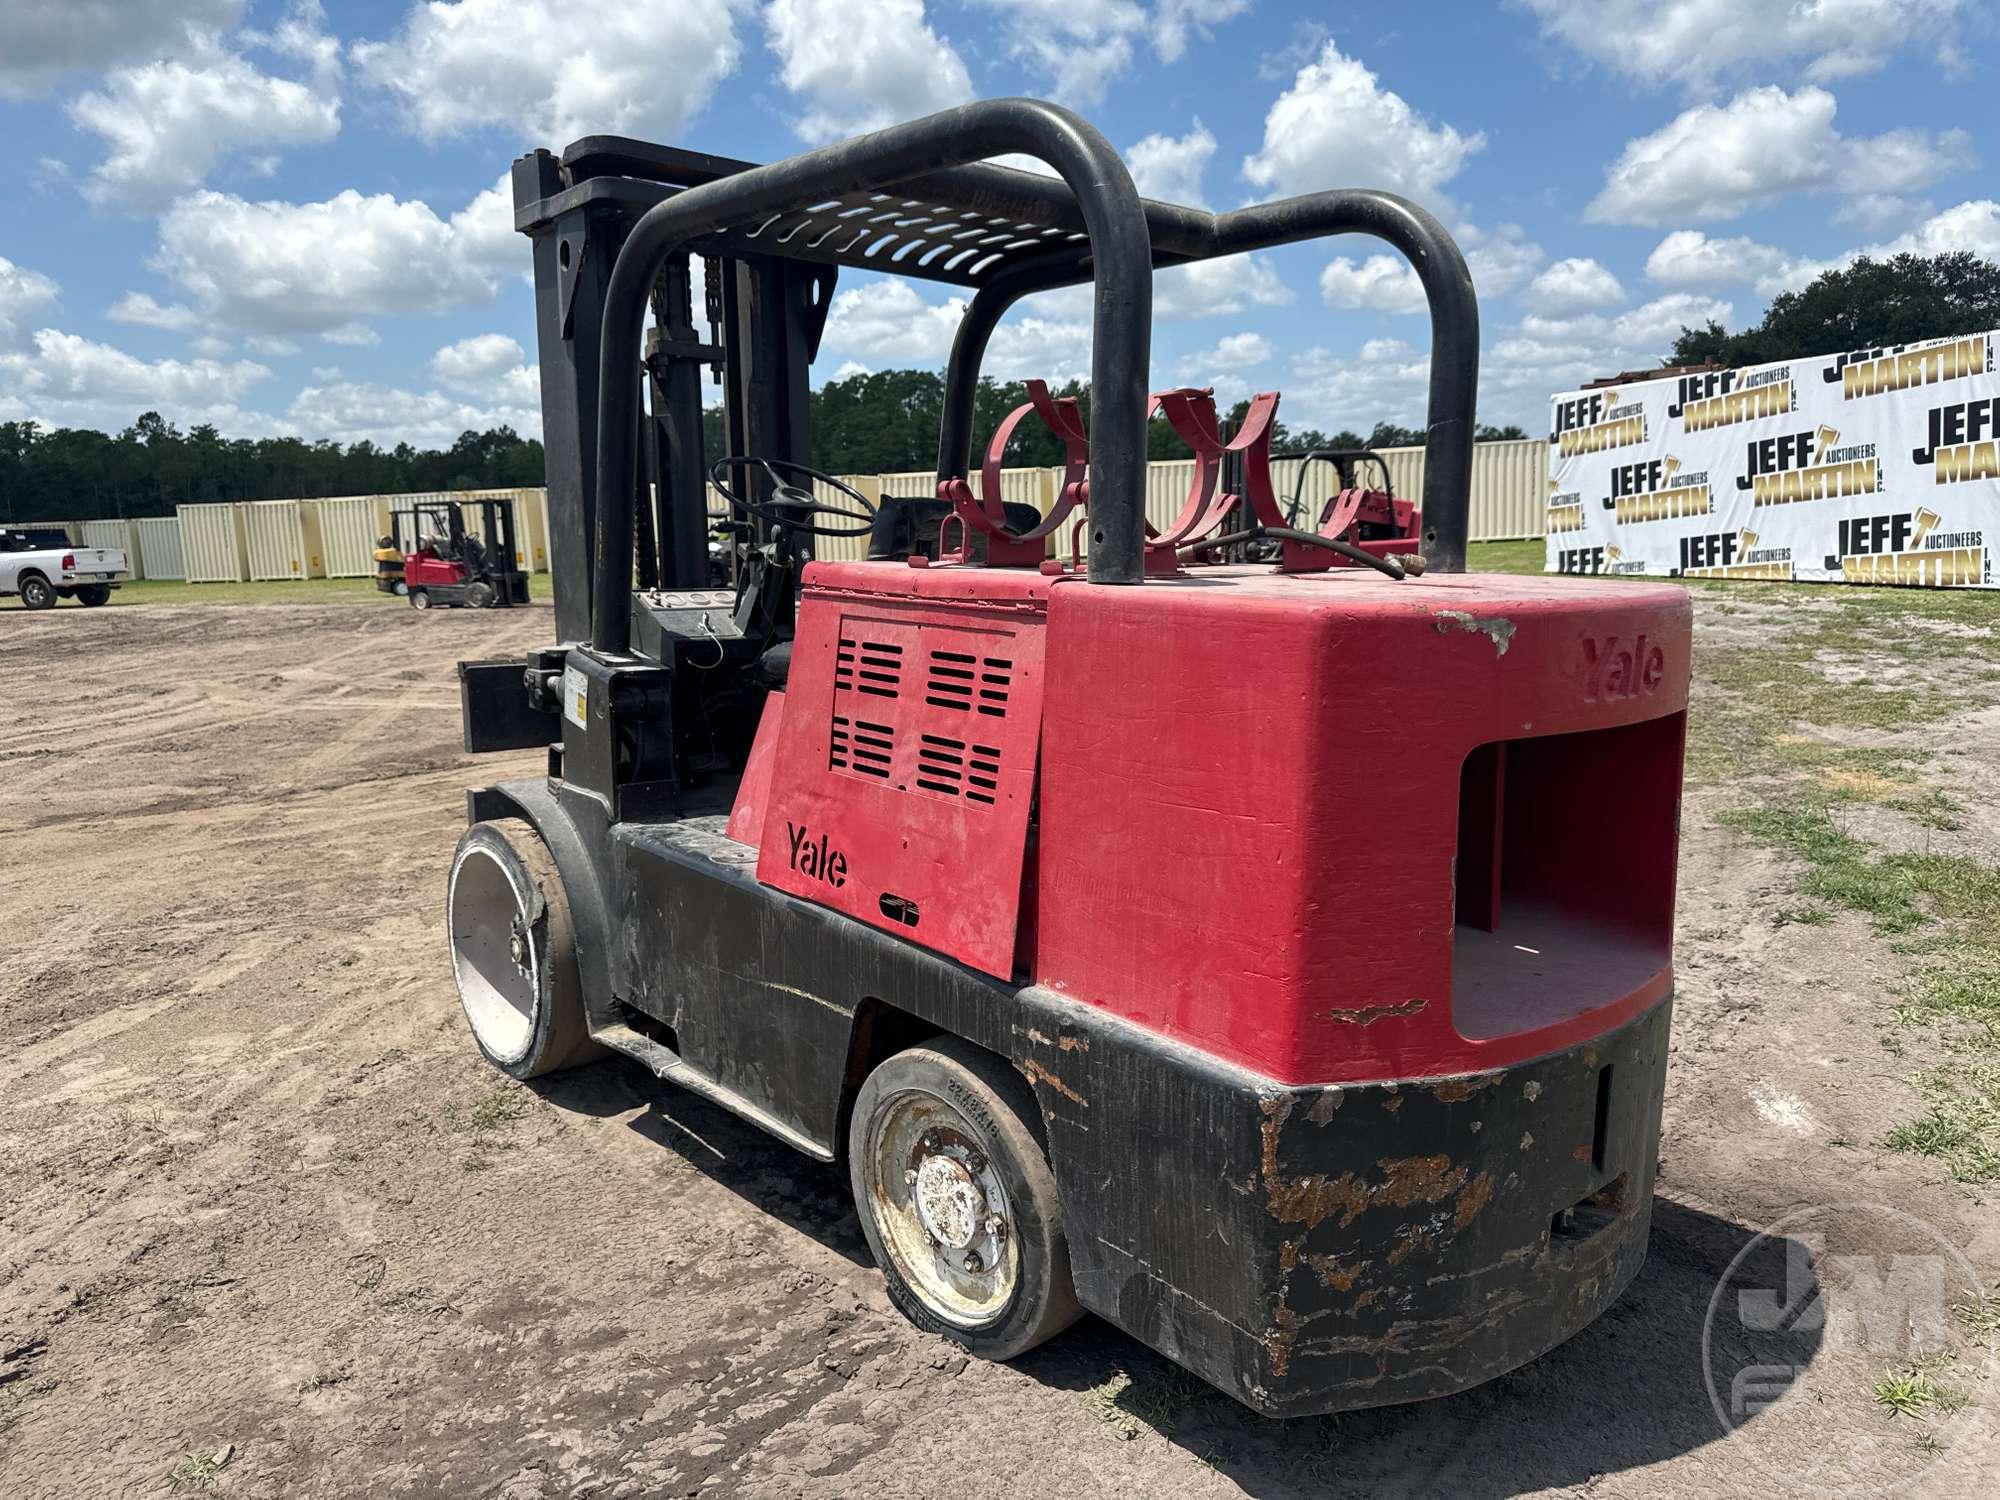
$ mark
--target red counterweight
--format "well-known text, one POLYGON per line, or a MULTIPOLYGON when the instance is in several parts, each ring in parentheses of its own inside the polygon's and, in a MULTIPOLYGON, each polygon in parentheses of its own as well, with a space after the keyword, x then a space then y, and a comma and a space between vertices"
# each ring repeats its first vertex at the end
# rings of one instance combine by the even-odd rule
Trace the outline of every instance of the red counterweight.
POLYGON ((1674 864, 1691 625, 1681 589, 1465 574, 1397 582, 1357 567, 1300 576, 1224 566, 1117 591, 1028 571, 912 568, 866 564, 815 564, 808 570, 792 674, 777 734, 758 878, 1005 978, 1013 973, 1286 1083, 1429 1076, 1493 1069, 1614 1028, 1669 993, 1674 864))

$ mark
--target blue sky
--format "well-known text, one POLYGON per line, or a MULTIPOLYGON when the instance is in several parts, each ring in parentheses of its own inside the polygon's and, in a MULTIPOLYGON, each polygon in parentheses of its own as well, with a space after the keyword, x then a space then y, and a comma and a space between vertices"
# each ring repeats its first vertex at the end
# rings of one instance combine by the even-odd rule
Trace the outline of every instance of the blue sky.
MULTIPOLYGON (((1079 108, 1126 154, 1144 190, 1220 208, 1330 186, 1384 186, 1426 202, 1460 235, 1482 294, 1482 419, 1541 427, 1549 393, 1659 356, 1681 322, 1755 320, 1772 294, 1864 250, 1967 248, 2000 258, 2000 216, 1984 167, 2000 155, 1983 85, 1997 51, 1993 14, 1981 0, 1511 0, 1507 3, 1307 4, 1277 0, 384 0, 322 6, 306 0, 0 0, 0 126, 16 168, 16 209, 0 233, 0 418, 118 429, 145 408, 229 433, 446 443, 467 425, 539 430, 526 240, 512 234, 502 175, 520 150, 610 130, 759 160, 977 96, 1031 93, 1079 108)), ((1329 428, 1420 416, 1429 328, 1412 280, 1371 242, 1348 238, 1160 277, 1154 384, 1213 384, 1224 398, 1277 388, 1290 421, 1329 428)), ((816 375, 942 362, 956 314, 944 289, 844 275, 816 375)), ((993 344, 992 373, 1063 378, 1087 370, 1087 310, 1075 293, 1021 308, 993 344)))

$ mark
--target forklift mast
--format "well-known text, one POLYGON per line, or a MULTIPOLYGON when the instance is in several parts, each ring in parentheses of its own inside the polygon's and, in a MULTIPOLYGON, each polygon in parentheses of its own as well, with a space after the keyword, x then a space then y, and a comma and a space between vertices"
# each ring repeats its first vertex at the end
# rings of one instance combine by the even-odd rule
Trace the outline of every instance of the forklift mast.
POLYGON ((1598 1317, 1644 1263, 1664 1087, 1691 612, 1681 588, 1465 573, 1479 317, 1463 255, 1434 216, 1391 193, 1343 187, 1218 214, 1141 198, 1115 149, 1073 112, 1033 99, 984 100, 765 166, 604 135, 515 161, 515 226, 532 241, 557 639, 520 660, 460 664, 466 750, 545 750, 547 775, 474 788, 447 899, 455 976, 481 1053, 518 1079, 617 1050, 851 1175, 863 1229, 897 1303, 919 1326, 1005 1359, 1093 1310, 1261 1412, 1288 1416, 1461 1391, 1535 1357, 1598 1317), (1149 390, 1154 270, 1347 232, 1379 237, 1412 264, 1432 315, 1422 496, 1393 497, 1373 455, 1327 452, 1341 490, 1312 518, 1273 485, 1274 391, 1225 428, 1208 389, 1149 390), (967 297, 944 380, 934 497, 874 501, 812 467, 809 378, 842 268, 934 282, 967 297), (1093 300, 1089 417, 1040 383, 975 453, 974 401, 990 336, 1022 296, 1087 283, 1093 300), (1009 437, 1033 419, 1064 447, 1062 491, 1046 517, 1007 507, 999 483, 1009 437), (1188 500, 1164 528, 1145 518, 1147 424, 1159 415, 1196 453, 1188 500), (728 503, 729 587, 710 584, 711 493, 728 503), (703 377, 720 383, 725 451, 703 449, 703 377), (866 535, 866 561, 816 560, 817 538, 866 535), (1049 178, 985 164, 1018 152, 1047 164, 1049 178))

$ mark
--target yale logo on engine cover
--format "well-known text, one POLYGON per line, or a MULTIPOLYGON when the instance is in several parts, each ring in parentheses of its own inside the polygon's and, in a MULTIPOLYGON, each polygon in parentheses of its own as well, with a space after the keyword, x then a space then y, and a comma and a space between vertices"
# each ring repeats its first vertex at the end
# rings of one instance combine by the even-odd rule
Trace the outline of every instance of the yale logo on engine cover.
POLYGON ((1590 702, 1633 698, 1656 691, 1662 684, 1665 674, 1665 655, 1662 647, 1649 641, 1643 633, 1629 642, 1618 636, 1583 638, 1582 646, 1585 675, 1584 697, 1590 702))
POLYGON ((828 834, 822 832, 815 843, 809 829, 803 825, 795 825, 788 820, 786 824, 789 843, 789 862, 791 867, 802 874, 822 881, 832 888, 840 888, 846 884, 848 865, 844 852, 831 847, 828 834))

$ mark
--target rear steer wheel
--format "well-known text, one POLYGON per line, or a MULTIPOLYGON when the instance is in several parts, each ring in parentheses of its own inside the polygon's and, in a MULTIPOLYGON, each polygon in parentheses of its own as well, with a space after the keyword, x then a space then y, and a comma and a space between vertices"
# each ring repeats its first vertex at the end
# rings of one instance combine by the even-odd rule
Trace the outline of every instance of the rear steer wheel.
POLYGON ((529 825, 480 822, 467 829, 453 855, 447 901, 447 921, 454 979, 477 1046, 488 1061, 514 1078, 525 1080, 592 1061, 606 1053, 588 1034, 569 902, 553 857, 540 836, 529 825))
POLYGON ((107 604, 111 597, 112 589, 107 585, 99 584, 80 587, 76 592, 76 597, 87 607, 98 607, 107 604))
POLYGON ((407 591, 407 596, 412 606, 419 610, 427 610, 433 606, 429 593, 426 589, 418 588, 407 591))
POLYGON ((42 610, 54 607, 56 600, 55 590, 46 578, 39 574, 25 574, 18 580, 18 591, 24 608, 30 610, 42 610))
POLYGON ((1024 1081, 1005 1062, 957 1038, 943 1038, 888 1058, 865 1080, 855 1100, 849 1131, 850 1176, 860 1222, 893 1302, 913 1324, 991 1360, 1013 1359, 1065 1329, 1082 1315, 1074 1291, 1060 1198, 1046 1155, 1030 1124, 1037 1106, 1024 1081))

